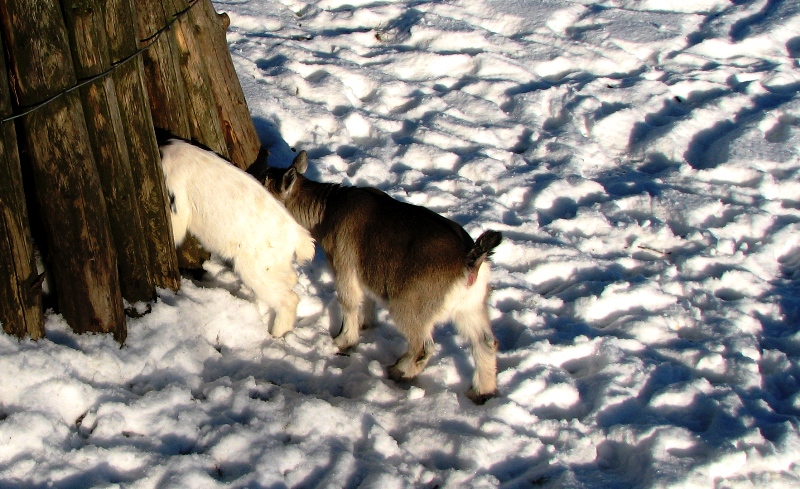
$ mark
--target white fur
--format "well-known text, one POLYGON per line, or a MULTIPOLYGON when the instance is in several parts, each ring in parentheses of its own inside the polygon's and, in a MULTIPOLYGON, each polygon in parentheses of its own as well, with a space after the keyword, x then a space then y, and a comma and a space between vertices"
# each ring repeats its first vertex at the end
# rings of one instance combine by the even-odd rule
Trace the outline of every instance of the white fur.
POLYGON ((235 270, 246 285, 252 288, 258 300, 273 309, 276 313, 272 331, 273 336, 282 336, 293 328, 299 298, 292 289, 297 282, 297 275, 292 263, 293 256, 300 264, 310 261, 315 253, 314 243, 308 231, 298 225, 285 208, 255 179, 215 154, 179 140, 172 140, 161 148, 163 169, 171 202, 172 225, 176 246, 182 243, 188 231, 209 251, 231 261, 235 270))

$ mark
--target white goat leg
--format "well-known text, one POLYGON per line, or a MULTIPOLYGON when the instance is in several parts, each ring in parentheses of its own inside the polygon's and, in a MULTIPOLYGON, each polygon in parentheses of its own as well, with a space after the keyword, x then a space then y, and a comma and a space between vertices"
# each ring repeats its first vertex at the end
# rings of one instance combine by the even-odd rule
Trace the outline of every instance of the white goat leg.
POLYGON ((492 332, 487 312, 485 306, 472 311, 466 310, 458 311, 454 316, 454 322, 460 334, 467 339, 470 345, 475 367, 473 376, 472 385, 467 394, 475 403, 480 403, 496 393, 496 359, 497 343, 492 332))
POLYGON ((274 307, 276 312, 275 318, 273 324, 272 331, 272 335, 276 337, 281 337, 293 329, 297 311, 297 306, 299 302, 299 298, 296 293, 290 291, 285 297, 281 304, 274 307))
POLYGON ((458 332, 469 342, 475 367, 472 384, 467 393, 468 397, 476 403, 481 404, 497 393, 496 376, 496 361, 497 343, 491 328, 486 301, 489 287, 490 265, 484 262, 480 267, 474 284, 459 294, 455 294, 458 298, 455 302, 451 313, 451 317, 458 332))
POLYGON ((258 266, 239 266, 235 262, 234 267, 244 283, 253 290, 258 300, 271 308, 275 313, 271 334, 276 337, 281 337, 293 329, 299 298, 292 288, 297 282, 297 275, 291 267, 281 271, 276 268, 268 269, 258 266))
POLYGON ((180 246, 183 242, 186 236, 191 216, 191 209, 186 191, 180 188, 169 188, 169 194, 171 213, 171 222, 174 241, 176 246, 180 246))

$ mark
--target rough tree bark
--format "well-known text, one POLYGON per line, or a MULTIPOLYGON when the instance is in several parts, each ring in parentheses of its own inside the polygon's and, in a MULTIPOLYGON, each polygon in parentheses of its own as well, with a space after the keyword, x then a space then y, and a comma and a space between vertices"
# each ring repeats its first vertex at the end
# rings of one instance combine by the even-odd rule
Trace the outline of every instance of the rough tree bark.
MULTIPOLYGON (((181 283, 167 204, 167 194, 160 163, 160 159, 146 84, 142 58, 138 56, 116 66, 112 74, 116 91, 122 123, 125 132, 133 177, 136 184, 136 199, 144 227, 144 238, 148 246, 149 268, 156 286, 177 291, 181 283)), ((116 64, 136 53, 139 48, 136 12, 133 0, 109 0, 106 6, 106 29, 108 36, 112 63, 116 64)))
POLYGON ((196 0, 200 3, 194 8, 195 14, 192 19, 195 25, 195 31, 203 35, 198 35, 199 44, 208 70, 210 87, 216 101, 218 113, 231 161, 240 168, 245 169, 257 159, 261 148, 261 144, 248 109, 242 88, 235 70, 227 44, 226 31, 229 21, 227 15, 217 15, 211 0, 196 0))
MULTIPOLYGON (((123 297, 132 303, 152 300, 156 297, 155 283, 150 270, 150 262, 144 224, 139 209, 130 157, 113 78, 105 76, 81 87, 80 93, 91 144, 98 171, 109 216, 112 235, 116 246, 120 286, 123 297)), ((100 0, 62 0, 66 23, 71 43, 73 59, 78 78, 89 78, 105 72, 111 68, 111 53, 105 18, 105 2, 100 0)))
MULTIPOLYGON (((76 332, 100 332, 111 333, 122 343, 127 335, 118 278, 116 252, 112 239, 106 207, 89 141, 83 110, 77 93, 73 92, 59 97, 22 118, 21 128, 36 187, 36 195, 41 209, 50 252, 56 291, 62 315, 76 332)), ((18 105, 27 106, 37 104, 75 85, 76 77, 61 7, 56 0, 0 0, 0 21, 7 48, 12 89, 18 105)))
MULTIPOLYGON (((170 28, 157 37, 148 50, 143 53, 145 77, 153 121, 156 127, 169 131, 174 135, 186 139, 191 139, 191 134, 187 104, 185 97, 185 90, 178 63, 178 50, 173 29, 170 28)), ((176 7, 172 0, 140 0, 135 3, 136 7, 138 33, 141 46, 145 46, 172 20, 176 7)))
POLYGON ((148 245, 151 270, 157 286, 178 291, 180 284, 180 277, 176 252, 171 229, 167 192, 161 168, 160 155, 154 132, 147 92, 144 83, 143 75, 144 71, 142 60, 138 58, 119 66, 113 74, 118 97, 120 101, 119 106, 131 155, 132 171, 137 185, 136 190, 139 207, 145 226, 145 239, 148 245))
MULTIPOLYGON (((41 299, 41 283, 37 278, 28 214, 25 202, 15 130, 13 122, 9 121, 0 124, 0 320, 3 330, 20 338, 29 336, 33 339, 38 339, 44 336, 43 317, 41 299)), ((11 101, 4 58, 0 55, 0 119, 12 115, 11 101)), ((0 41, 0 53, 3 45, 0 41)))
POLYGON ((180 69, 186 90, 190 126, 193 139, 201 143, 224 158, 230 159, 229 151, 222 128, 222 124, 214 94, 211 88, 210 78, 214 75, 207 68, 205 60, 206 55, 198 38, 200 34, 196 20, 199 7, 193 7, 174 24, 176 41, 178 49, 180 69))

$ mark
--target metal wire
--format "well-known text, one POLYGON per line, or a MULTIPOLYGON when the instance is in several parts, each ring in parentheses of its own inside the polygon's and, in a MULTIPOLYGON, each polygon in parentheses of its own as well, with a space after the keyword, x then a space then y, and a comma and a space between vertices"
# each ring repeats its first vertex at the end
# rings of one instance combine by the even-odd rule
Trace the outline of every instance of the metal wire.
POLYGON ((0 124, 14 120, 25 116, 47 105, 56 99, 72 92, 110 74, 119 67, 129 62, 151 47, 165 31, 169 30, 174 23, 182 17, 187 14, 190 9, 199 3, 199 0, 192 0, 187 8, 174 14, 172 19, 164 26, 149 37, 138 41, 146 44, 130 55, 116 62, 108 69, 103 72, 88 78, 80 80, 77 84, 59 93, 52 96, 45 100, 26 109, 22 112, 0 119, 0 124))

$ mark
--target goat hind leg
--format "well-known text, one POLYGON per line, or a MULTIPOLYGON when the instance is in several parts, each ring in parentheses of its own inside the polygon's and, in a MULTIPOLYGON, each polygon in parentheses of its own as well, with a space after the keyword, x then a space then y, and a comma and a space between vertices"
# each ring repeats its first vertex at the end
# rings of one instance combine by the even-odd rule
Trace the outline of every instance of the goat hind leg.
POLYGON ((453 319, 459 333, 469 341, 475 365, 475 370, 471 387, 467 392, 468 397, 477 404, 482 404, 497 394, 496 373, 497 369, 496 362, 497 342, 492 332, 488 314, 485 305, 481 307, 457 311, 453 319))
POLYGON ((396 363, 388 368, 388 374, 391 379, 397 381, 407 381, 413 379, 424 369, 433 353, 434 349, 434 344, 432 336, 433 323, 423 325, 422 329, 418 330, 410 329, 407 324, 395 317, 395 321, 400 329, 408 339, 408 351, 398 359, 396 363))
POLYGON ((173 237, 176 247, 182 244, 187 235, 189 222, 191 218, 192 210, 188 197, 184 189, 177 189, 169 188, 170 210, 171 227, 173 232, 173 237))

